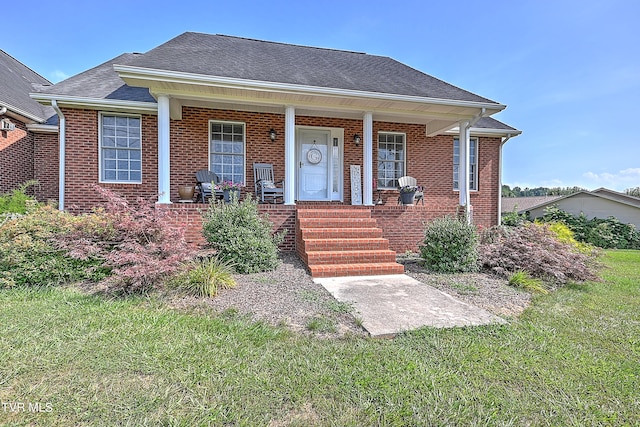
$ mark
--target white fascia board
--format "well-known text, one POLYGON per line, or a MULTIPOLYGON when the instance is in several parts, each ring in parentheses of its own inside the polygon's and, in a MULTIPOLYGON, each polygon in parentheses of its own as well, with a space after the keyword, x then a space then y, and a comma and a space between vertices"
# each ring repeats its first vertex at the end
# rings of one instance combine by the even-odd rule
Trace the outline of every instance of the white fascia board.
POLYGON ((56 125, 34 124, 28 124, 26 126, 28 130, 37 133, 58 133, 58 126, 56 125))
MULTIPOLYGON (((19 116, 28 120, 35 121, 33 122, 41 123, 45 121, 45 119, 41 117, 36 116, 25 111, 3 102, 1 105, 7 108, 7 112, 5 114, 13 116, 19 116)), ((18 120, 18 117, 13 117, 18 120)))
POLYGON ((203 85, 217 85, 232 88, 238 88, 302 94, 307 95, 311 94, 354 97, 359 98, 377 99, 391 101, 398 101, 459 107, 484 108, 501 112, 506 106, 498 103, 451 100, 404 95, 371 92, 283 83, 250 80, 226 77, 212 76, 181 72, 161 70, 119 65, 114 65, 114 69, 124 81, 127 78, 161 82, 166 82, 203 85))
POLYGON ((34 93, 29 95, 37 101, 45 105, 51 105, 51 101, 55 100, 60 106, 64 106, 77 108, 102 109, 121 109, 133 112, 148 113, 157 114, 157 103, 151 102, 130 101, 122 100, 98 99, 94 98, 78 97, 64 95, 48 94, 34 93))
MULTIPOLYGON (((523 132, 521 130, 511 129, 503 129, 481 128, 476 128, 472 127, 470 130, 471 134, 475 136, 509 136, 514 137, 519 135, 523 132)), ((452 134, 459 134, 459 128, 457 126, 447 131, 447 133, 452 134)))

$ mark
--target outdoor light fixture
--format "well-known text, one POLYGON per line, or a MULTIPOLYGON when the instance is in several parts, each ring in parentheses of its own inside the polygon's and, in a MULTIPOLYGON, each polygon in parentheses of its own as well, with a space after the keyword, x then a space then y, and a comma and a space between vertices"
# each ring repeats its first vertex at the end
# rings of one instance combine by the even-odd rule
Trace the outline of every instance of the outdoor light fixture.
POLYGON ((277 134, 276 132, 272 127, 269 132, 270 137, 271 141, 275 141, 277 134))
POLYGON ((353 138, 354 142, 356 146, 359 146, 361 141, 361 136, 359 134, 355 134, 353 138))

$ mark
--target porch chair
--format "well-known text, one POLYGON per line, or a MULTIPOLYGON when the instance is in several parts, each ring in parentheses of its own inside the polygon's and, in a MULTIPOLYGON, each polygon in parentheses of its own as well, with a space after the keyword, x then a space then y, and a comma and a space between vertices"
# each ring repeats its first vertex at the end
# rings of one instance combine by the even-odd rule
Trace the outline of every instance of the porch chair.
POLYGON ((265 203, 269 201, 276 204, 279 197, 284 203, 284 180, 275 182, 274 178, 273 165, 260 163, 253 163, 254 174, 254 178, 256 197, 260 203, 265 203))
POLYGON ((221 181, 216 174, 211 171, 207 170, 200 170, 196 172, 196 180, 197 182, 196 189, 199 193, 198 198, 204 203, 206 202, 206 198, 211 198, 216 194, 215 190, 213 186, 221 181))
MULTIPOLYGON (((410 176, 404 176, 399 178, 398 182, 400 187, 409 186, 415 186, 419 189, 415 192, 414 199, 414 204, 418 205, 418 202, 422 202, 422 205, 424 205, 424 196, 423 187, 417 185, 417 180, 410 176)), ((398 200, 398 204, 401 204, 401 198, 399 195, 398 200)))

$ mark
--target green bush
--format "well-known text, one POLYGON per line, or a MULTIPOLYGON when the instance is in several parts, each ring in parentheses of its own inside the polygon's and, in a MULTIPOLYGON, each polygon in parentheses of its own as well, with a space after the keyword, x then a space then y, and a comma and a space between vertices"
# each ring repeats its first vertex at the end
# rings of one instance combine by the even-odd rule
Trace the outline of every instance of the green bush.
POLYGON ((6 194, 0 195, 0 214, 12 213, 23 214, 27 212, 29 203, 35 205, 36 203, 34 198, 26 194, 27 188, 37 183, 37 181, 28 181, 20 186, 20 187, 6 194))
POLYGON ((529 220, 528 219, 526 214, 519 214, 514 210, 514 211, 506 213, 502 215, 501 220, 502 225, 509 226, 520 226, 529 220))
POLYGON ((623 249, 640 249, 640 233, 633 224, 625 224, 613 217, 609 217, 605 219, 594 218, 588 219, 583 214, 576 216, 561 210, 556 206, 552 206, 547 208, 541 220, 544 222, 561 222, 568 226, 573 233, 576 240, 582 242, 606 249, 612 248, 623 249))
POLYGON ((425 226, 423 243, 419 248, 426 267, 433 271, 445 273, 466 272, 472 272, 478 270, 477 256, 478 237, 474 226, 466 223, 466 221, 450 217, 444 217, 433 220, 425 226))
POLYGON ((81 260, 72 258, 66 251, 59 249, 55 243, 55 237, 59 235, 70 231, 80 219, 71 215, 57 210, 50 206, 43 206, 28 214, 8 221, 0 227, 0 288, 21 285, 25 286, 56 285, 82 280, 98 280, 108 275, 108 270, 101 267, 101 261, 91 257, 81 260))
POLYGON ((170 286, 176 289, 182 290, 197 296, 201 296, 214 297, 220 289, 226 289, 235 287, 236 283, 233 277, 233 266, 227 262, 222 261, 215 257, 213 258, 190 262, 185 265, 185 269, 171 279, 170 286))
POLYGON ((242 202, 235 200, 228 204, 212 201, 208 209, 203 215, 203 233, 206 240, 216 249, 221 260, 233 264, 237 272, 244 273, 251 273, 272 270, 276 268, 279 262, 278 253, 278 246, 284 238, 284 233, 273 235, 272 230, 272 225, 267 215, 261 216, 258 211, 258 205, 249 194, 242 202))

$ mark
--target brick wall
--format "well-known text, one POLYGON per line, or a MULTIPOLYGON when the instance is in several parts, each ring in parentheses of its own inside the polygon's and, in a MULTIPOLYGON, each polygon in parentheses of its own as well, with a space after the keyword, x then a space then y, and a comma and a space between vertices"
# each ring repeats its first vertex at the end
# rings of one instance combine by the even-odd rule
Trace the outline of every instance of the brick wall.
POLYGON ((34 136, 34 178, 39 182, 35 189, 35 195, 38 200, 44 202, 57 202, 59 194, 58 190, 59 188, 59 161, 58 134, 36 133, 34 136))
MULTIPOLYGON (((254 192, 253 162, 272 163, 276 180, 284 179, 284 115, 280 114, 219 110, 183 106, 183 121, 172 120, 170 125, 171 149, 171 201, 178 201, 178 185, 195 184, 195 171, 208 168, 209 120, 242 122, 246 124, 246 192, 254 192), (271 141, 268 133, 272 127, 277 133, 277 140, 271 141)), ((373 122, 374 146, 373 158, 377 160, 377 135, 378 131, 402 132, 407 134, 407 174, 416 178, 425 188, 425 208, 434 212, 455 212, 460 194, 452 189, 453 153, 453 135, 426 137, 425 125, 373 122)), ((88 185, 98 182, 98 111, 64 109, 67 120, 67 170, 66 205, 81 212, 100 202, 88 185)), ((498 159, 500 138, 479 138, 479 190, 471 193, 475 222, 485 226, 496 224, 498 216, 498 159)), ((126 196, 155 197, 157 192, 157 117, 143 114, 143 183, 139 185, 127 184, 103 184, 126 196)), ((343 128, 345 137, 344 146, 344 197, 346 205, 350 203, 350 165, 362 163, 362 146, 356 147, 352 140, 354 133, 362 134, 362 120, 297 116, 295 125, 343 128)), ((386 190, 381 193, 388 206, 397 205, 398 191, 386 190)), ((377 161, 374 160, 373 175, 377 177, 377 161)))
MULTIPOLYGON (((186 204, 176 203, 168 207, 172 212, 174 220, 176 225, 184 229, 185 239, 190 243, 203 246, 206 242, 202 234, 202 214, 209 206, 205 204, 186 204)), ((259 205, 259 210, 260 214, 267 214, 270 222, 273 222, 273 232, 276 233, 286 232, 283 243, 279 247, 281 251, 288 252, 293 252, 295 249, 295 206, 291 206, 279 204, 277 205, 259 205)))
MULTIPOLYGON (((32 132, 27 131, 25 124, 12 118, 11 122, 15 124, 15 130, 11 131, 0 131, 0 193, 5 193, 15 189, 25 182, 34 179, 34 137, 32 132)), ((28 192, 32 193, 34 188, 30 188, 28 192)))

